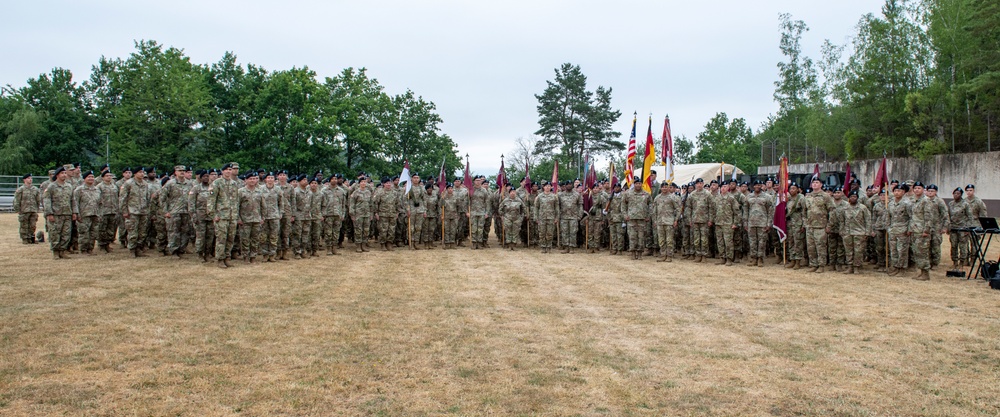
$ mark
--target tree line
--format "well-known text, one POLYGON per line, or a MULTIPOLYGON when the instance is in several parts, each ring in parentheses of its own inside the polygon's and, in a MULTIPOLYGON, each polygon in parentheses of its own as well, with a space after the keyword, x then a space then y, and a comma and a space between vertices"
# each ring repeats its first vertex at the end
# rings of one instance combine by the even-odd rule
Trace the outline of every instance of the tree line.
POLYGON ((415 172, 438 174, 443 161, 449 174, 463 166, 454 141, 438 127, 442 121, 433 103, 411 91, 391 96, 376 79, 369 77, 365 69, 347 68, 335 76, 321 79, 307 67, 270 71, 254 64, 238 64, 236 55, 228 51, 216 64, 194 64, 183 50, 150 41, 136 41, 134 51, 126 59, 101 57, 85 81, 77 82, 69 70, 61 68, 28 80, 22 88, 4 87, 0 93, 0 173, 41 173, 60 163, 80 162, 93 167, 109 162, 116 170, 126 166, 157 165, 165 169, 177 163, 211 168, 233 160, 248 168, 283 169, 310 174, 321 169, 324 173, 341 172, 351 176, 360 171, 382 174, 400 170, 406 158, 415 172))

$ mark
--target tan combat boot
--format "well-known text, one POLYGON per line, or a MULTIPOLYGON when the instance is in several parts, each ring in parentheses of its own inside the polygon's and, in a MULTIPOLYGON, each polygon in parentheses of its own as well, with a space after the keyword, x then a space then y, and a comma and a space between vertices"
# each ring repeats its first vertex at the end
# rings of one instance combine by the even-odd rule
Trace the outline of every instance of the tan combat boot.
POLYGON ((823 273, 825 271, 825 267, 821 266, 819 266, 815 272, 818 273, 823 273))
POLYGON ((914 279, 920 281, 929 281, 930 279, 929 270, 927 270, 921 269, 920 273, 912 279, 914 279))
POLYGON ((220 268, 225 269, 229 267, 225 261, 226 260, 220 260, 217 262, 217 266, 220 268))

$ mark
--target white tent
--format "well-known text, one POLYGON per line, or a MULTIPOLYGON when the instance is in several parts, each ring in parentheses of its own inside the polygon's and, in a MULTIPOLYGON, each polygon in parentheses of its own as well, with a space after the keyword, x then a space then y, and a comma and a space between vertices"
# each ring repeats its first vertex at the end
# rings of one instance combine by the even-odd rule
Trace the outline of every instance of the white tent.
MULTIPOLYGON (((740 169, 731 164, 711 163, 700 163, 698 164, 676 165, 674 168, 674 182, 680 184, 691 182, 698 178, 702 178, 707 183, 714 179, 717 179, 721 170, 724 179, 731 179, 734 169, 737 175, 741 175, 745 173, 740 169)), ((661 165, 653 165, 652 170, 657 173, 657 181, 664 181, 669 179, 665 171, 665 167, 661 165)), ((640 165, 636 171, 638 175, 642 168, 640 165)))

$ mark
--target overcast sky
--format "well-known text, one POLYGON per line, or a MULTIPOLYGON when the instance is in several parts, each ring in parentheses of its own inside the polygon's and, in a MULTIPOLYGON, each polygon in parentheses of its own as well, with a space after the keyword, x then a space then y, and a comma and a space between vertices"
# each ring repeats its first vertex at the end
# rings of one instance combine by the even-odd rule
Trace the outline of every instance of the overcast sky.
POLYGON ((4 23, 0 27, 0 84, 23 85, 27 79, 60 67, 71 69, 78 83, 86 79, 100 56, 124 57, 134 50, 133 40, 146 39, 183 49, 196 63, 217 62, 226 51, 233 51, 241 64, 253 63, 272 71, 307 65, 321 77, 334 76, 346 67, 364 67, 393 95, 409 89, 435 103, 444 121, 441 130, 454 138, 462 154, 469 153, 474 172, 495 173, 501 154, 511 152, 515 138, 530 136, 537 128, 536 98, 563 62, 580 65, 592 90, 599 85, 613 88, 613 106, 623 113, 615 127, 627 141, 633 110, 639 113, 641 137, 651 112, 657 136, 665 114, 670 114, 673 133, 693 139, 717 112, 745 118, 754 129, 778 108, 771 97, 780 59, 778 15, 786 11, 811 27, 803 40, 805 52, 816 59, 823 39, 849 44, 858 20, 866 13, 879 13, 883 0, 812 1, 804 0, 605 1, 577 0, 434 1, 398 0, 286 2, 264 1, 35 1, 6 2, 4 23))

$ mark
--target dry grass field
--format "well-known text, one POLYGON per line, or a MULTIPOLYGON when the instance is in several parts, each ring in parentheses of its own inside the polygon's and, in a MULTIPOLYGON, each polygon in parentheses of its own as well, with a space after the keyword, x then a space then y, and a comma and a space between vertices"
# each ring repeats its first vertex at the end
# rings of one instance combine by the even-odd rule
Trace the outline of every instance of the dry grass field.
POLYGON ((22 246, 17 238, 15 215, 3 214, 0 225, 0 415, 190 415, 194 416, 343 415, 610 415, 845 415, 998 416, 1000 411, 1000 296, 981 281, 947 278, 939 269, 927 283, 881 275, 808 274, 771 265, 763 268, 729 267, 681 262, 666 264, 605 254, 542 255, 536 251, 470 250, 369 253, 221 269, 194 259, 128 259, 125 252, 53 262, 46 245, 22 246))

